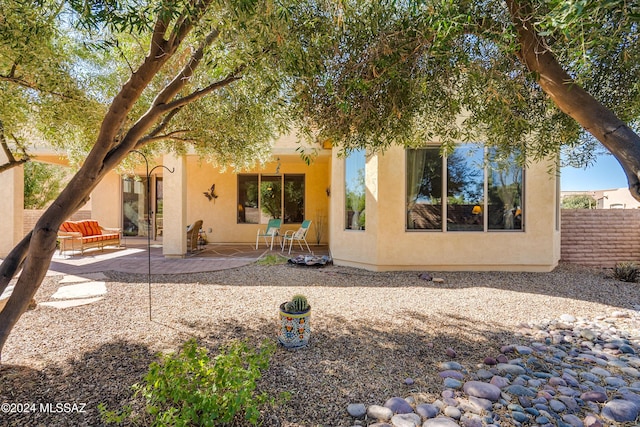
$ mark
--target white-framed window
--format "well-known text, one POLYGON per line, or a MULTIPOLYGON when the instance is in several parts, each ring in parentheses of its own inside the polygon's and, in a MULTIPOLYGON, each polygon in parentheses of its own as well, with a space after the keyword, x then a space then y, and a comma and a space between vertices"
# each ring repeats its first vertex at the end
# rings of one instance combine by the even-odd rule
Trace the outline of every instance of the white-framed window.
POLYGON ((461 144, 448 156, 442 158, 438 147, 430 147, 406 150, 406 230, 464 231, 494 231, 498 230, 523 231, 523 193, 524 169, 515 162, 515 156, 500 157, 495 149, 474 144, 461 144))

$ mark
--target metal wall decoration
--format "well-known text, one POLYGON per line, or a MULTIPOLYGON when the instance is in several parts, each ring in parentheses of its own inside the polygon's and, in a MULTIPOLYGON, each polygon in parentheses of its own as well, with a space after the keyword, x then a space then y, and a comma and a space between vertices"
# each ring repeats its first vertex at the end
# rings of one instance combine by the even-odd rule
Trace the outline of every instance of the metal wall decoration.
POLYGON ((219 198, 217 194, 215 194, 215 184, 212 184, 212 185, 209 190, 210 191, 205 191, 203 194, 206 196, 209 201, 213 200, 215 204, 215 199, 219 198))

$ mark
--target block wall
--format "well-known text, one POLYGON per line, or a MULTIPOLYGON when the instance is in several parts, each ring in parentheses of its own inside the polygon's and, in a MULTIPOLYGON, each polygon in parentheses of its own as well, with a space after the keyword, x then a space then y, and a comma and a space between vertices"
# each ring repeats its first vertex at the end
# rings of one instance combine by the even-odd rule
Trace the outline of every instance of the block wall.
MULTIPOLYGON (((24 236, 33 229, 36 223, 44 212, 44 210, 26 209, 25 208, 23 216, 23 230, 24 236)), ((92 219, 90 210, 79 210, 72 215, 68 220, 77 221, 89 219, 92 219)))
POLYGON ((602 267, 613 267, 618 261, 634 261, 640 263, 640 209, 602 209, 594 210, 572 209, 563 209, 561 213, 561 262, 602 267))

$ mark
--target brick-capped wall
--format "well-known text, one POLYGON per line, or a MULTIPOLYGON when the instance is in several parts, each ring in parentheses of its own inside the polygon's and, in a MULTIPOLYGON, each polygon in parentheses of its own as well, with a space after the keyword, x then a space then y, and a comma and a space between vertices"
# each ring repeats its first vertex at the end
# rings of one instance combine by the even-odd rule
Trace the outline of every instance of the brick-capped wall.
POLYGON ((570 263, 603 267, 613 267, 618 261, 633 261, 640 262, 640 209, 597 209, 593 210, 575 209, 562 209, 561 214, 561 261, 570 263))
MULTIPOLYGON (((40 217, 44 212, 44 210, 34 209, 24 209, 23 220, 23 229, 24 235, 31 231, 40 217)), ((71 216, 70 220, 75 221, 83 220, 87 219, 91 219, 91 210, 80 210, 75 213, 71 216)))

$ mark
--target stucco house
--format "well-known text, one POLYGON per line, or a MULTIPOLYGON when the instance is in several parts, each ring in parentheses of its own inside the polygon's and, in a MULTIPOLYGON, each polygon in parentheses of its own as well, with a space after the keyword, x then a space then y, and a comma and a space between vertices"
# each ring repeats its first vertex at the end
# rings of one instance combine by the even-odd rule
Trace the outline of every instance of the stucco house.
MULTIPOLYGON (((150 168, 161 164, 173 172, 159 166, 152 171, 149 190, 152 212, 152 231, 154 238, 161 236, 164 256, 181 258, 187 253, 185 230, 190 223, 200 219, 208 241, 212 243, 255 242, 257 230, 264 227, 270 217, 282 218, 282 232, 297 229, 305 218, 313 221, 308 237, 309 243, 328 244, 335 264, 359 267, 370 270, 496 270, 551 271, 560 259, 559 178, 549 172, 553 160, 532 164, 523 170, 510 159, 497 159, 490 148, 468 144, 459 145, 451 156, 441 158, 436 144, 419 149, 391 148, 382 153, 354 152, 342 158, 330 147, 323 147, 309 166, 300 158, 294 138, 287 135, 274 144, 270 163, 254 170, 238 173, 230 169, 223 171, 191 155, 180 157, 168 155, 150 162, 150 168)), ((125 236, 146 234, 146 171, 139 169, 135 178, 111 172, 92 193, 92 216, 105 226, 122 228, 125 236)), ((9 219, 0 224, 0 235, 13 237, 3 239, 0 255, 6 254, 22 236, 20 217, 21 170, 11 170, 0 174, 0 198, 13 201, 4 206, 9 219)), ((41 154, 39 160, 52 161, 52 157, 41 154)))

